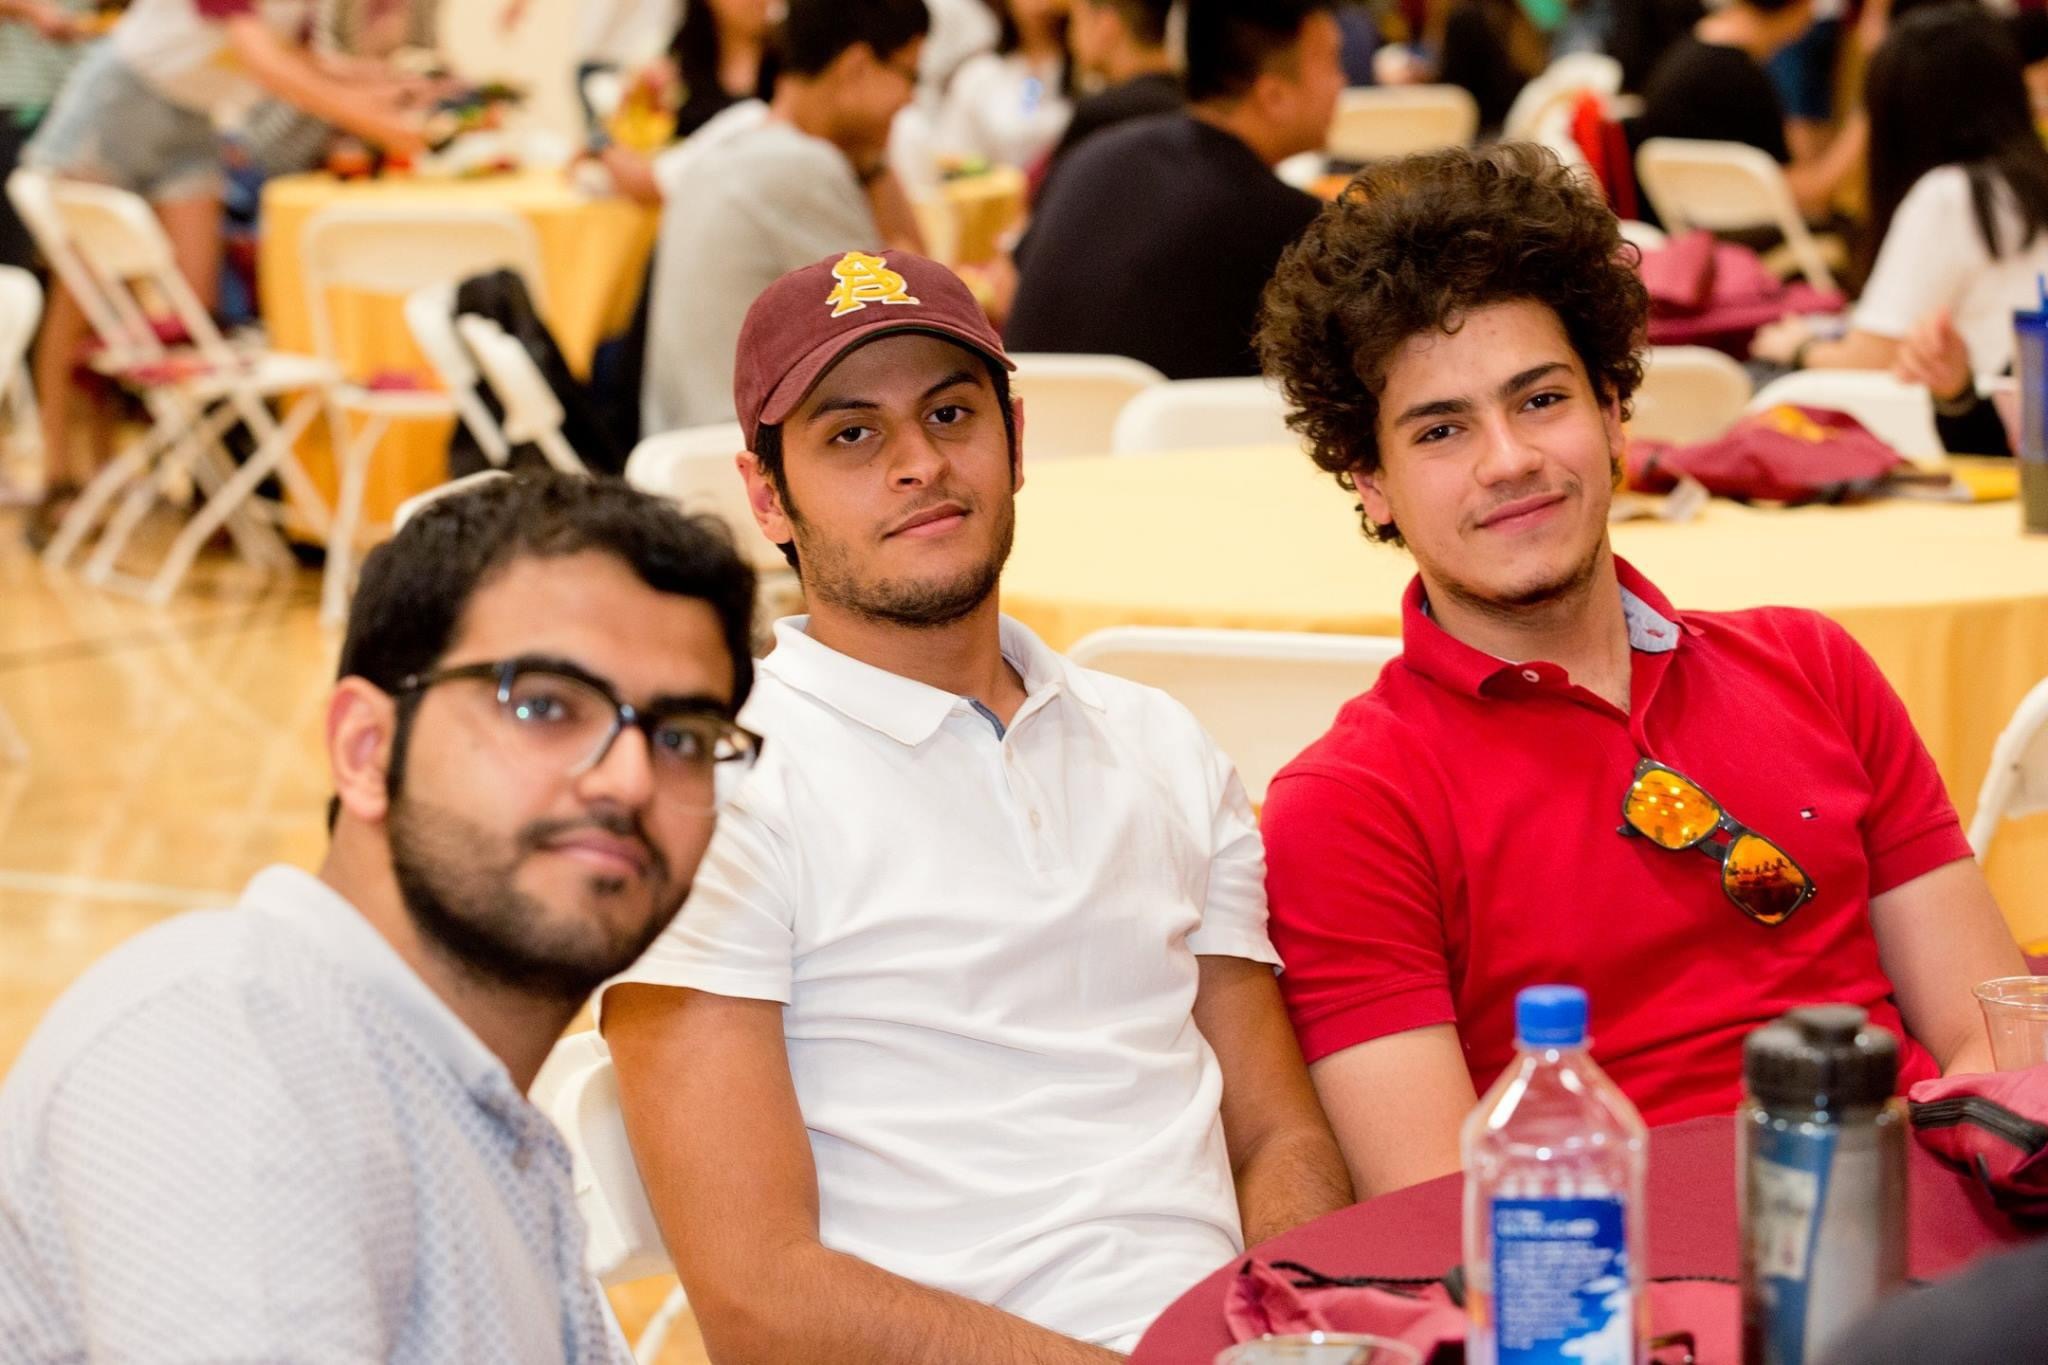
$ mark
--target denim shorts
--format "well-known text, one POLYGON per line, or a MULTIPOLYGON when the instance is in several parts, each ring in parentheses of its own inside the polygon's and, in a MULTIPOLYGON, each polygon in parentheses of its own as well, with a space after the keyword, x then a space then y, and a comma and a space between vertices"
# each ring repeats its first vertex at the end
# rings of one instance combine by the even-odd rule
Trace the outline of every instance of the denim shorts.
POLYGON ((172 102, 147 85, 116 56, 109 42, 99 42, 80 60, 21 156, 23 165, 55 175, 112 184, 157 202, 222 195, 223 179, 218 138, 209 117, 172 102))

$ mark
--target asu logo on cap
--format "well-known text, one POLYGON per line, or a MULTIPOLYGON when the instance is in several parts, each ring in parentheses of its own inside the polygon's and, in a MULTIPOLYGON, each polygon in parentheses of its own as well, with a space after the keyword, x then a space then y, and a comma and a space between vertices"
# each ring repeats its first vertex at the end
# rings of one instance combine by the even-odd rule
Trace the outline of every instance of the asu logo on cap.
POLYGON ((905 278, 890 267, 884 258, 855 251, 846 253, 830 270, 837 283, 824 301, 834 306, 830 316, 836 318, 865 309, 870 303, 885 305, 919 304, 920 300, 908 294, 905 278))

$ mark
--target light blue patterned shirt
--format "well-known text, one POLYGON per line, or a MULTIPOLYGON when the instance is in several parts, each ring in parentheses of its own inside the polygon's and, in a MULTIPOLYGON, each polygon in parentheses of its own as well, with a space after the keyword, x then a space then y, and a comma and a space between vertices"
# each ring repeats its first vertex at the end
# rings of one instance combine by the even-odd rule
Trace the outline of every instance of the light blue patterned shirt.
POLYGON ((514 1088, 504 1067, 341 896, 309 874, 280 866, 257 875, 235 909, 183 915, 135 938, 94 966, 50 1011, 0 1090, 0 1359, 9 1362, 627 1362, 631 1358, 583 1261, 584 1231, 573 1201, 568 1154, 551 1123, 514 1088))

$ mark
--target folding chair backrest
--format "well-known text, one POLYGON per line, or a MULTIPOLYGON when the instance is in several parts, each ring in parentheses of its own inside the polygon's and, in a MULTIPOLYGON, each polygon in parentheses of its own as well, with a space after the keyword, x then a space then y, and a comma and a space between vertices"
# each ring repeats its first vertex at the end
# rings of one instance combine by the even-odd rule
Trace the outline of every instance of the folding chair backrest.
POLYGON ((1383 666, 1401 652, 1398 637, 1129 626, 1101 630, 1075 643, 1068 652, 1074 663, 1159 688, 1189 708, 1236 767, 1253 804, 1261 804, 1273 775, 1329 727, 1342 705, 1371 688, 1383 666))
POLYGON ((1818 289, 1836 290, 1836 281, 1798 209, 1782 167, 1767 153, 1742 143, 1666 138, 1645 140, 1636 155, 1637 179, 1667 229, 1676 233, 1693 227, 1719 232, 1775 225, 1809 283, 1818 289))
POLYGON ((1513 102, 1502 124, 1503 140, 1534 140, 1548 119, 1560 110, 1569 110, 1581 93, 1590 92, 1606 98, 1620 93, 1623 77, 1620 61, 1603 53, 1573 52, 1557 59, 1523 87, 1513 102))
POLYGON ((676 501, 688 512, 713 515, 726 523, 743 558, 761 573, 785 573, 789 566, 777 548, 765 538, 754 521, 741 475, 735 468, 735 457, 747 447, 738 423, 723 423, 662 433, 642 440, 629 456, 624 473, 627 482, 644 491, 676 501))
POLYGON ((619 1102, 617 1077, 607 1049, 595 1030, 566 1036, 552 1050, 530 1092, 532 1102, 557 1124, 572 1155, 572 1184, 587 1231, 586 1263, 594 1278, 607 1287, 671 1271, 672 1267, 629 1146, 619 1102))
POLYGON ((1849 370, 1805 370, 1792 372, 1768 383, 1751 398, 1745 410, 1756 413, 1784 403, 1846 412, 1908 459, 1917 463, 1938 463, 1945 455, 1935 423, 1931 398, 1925 387, 1904 383, 1886 372, 1849 370))
POLYGON ((1286 405, 1276 389, 1259 377, 1172 381, 1147 388, 1130 399, 1116 419, 1111 448, 1117 454, 1300 442, 1286 426, 1286 405))
POLYGON ((1753 391, 1749 374, 1740 363, 1721 352, 1698 346, 1651 347, 1645 354, 1643 380, 1632 397, 1631 435, 1686 445, 1718 437, 1740 418, 1753 391))
MULTIPOLYGON (((111 364, 119 367, 160 359, 168 349, 157 329, 159 322, 173 323, 202 357, 216 365, 232 365, 234 357, 211 318, 178 269, 171 244, 152 208, 138 195, 109 185, 44 177, 41 195, 31 191, 15 198, 17 203, 38 201, 35 212, 48 214, 50 229, 60 239, 62 256, 52 254, 53 262, 68 261, 70 268, 59 275, 72 287, 111 364)), ((23 180, 25 190, 36 182, 23 180)))
POLYGON ((391 530, 394 535, 424 508, 451 497, 460 496, 484 483, 509 476, 507 471, 500 469, 486 469, 451 480, 404 499, 395 509, 392 517, 391 530))
POLYGON ((2030 689, 1996 741, 1989 769, 1983 782, 1969 830, 1969 840, 1979 860, 1984 860, 2002 822, 2048 810, 2048 679, 2030 689))
POLYGON ((402 298, 431 285, 450 284, 503 267, 520 272, 537 309, 544 311, 538 238, 530 224, 509 211, 477 208, 413 209, 365 206, 336 206, 313 214, 300 234, 304 276, 315 353, 331 361, 339 356, 330 295, 335 290, 402 298))
POLYGON ((509 460, 510 445, 498 421, 478 397, 477 387, 483 380, 456 331, 453 310, 456 288, 453 283, 439 283, 414 291, 406 297, 404 312, 409 332, 454 405, 461 420, 492 465, 503 468, 509 460))
POLYGON ((1012 379, 1013 391, 1023 400, 1027 425, 1026 456, 1033 461, 1110 453, 1116 419, 1129 400, 1149 388, 1166 382, 1164 374, 1138 360, 1116 355, 1015 353, 1016 372, 1012 379))
POLYGON ((1447 85, 1353 87, 1342 91, 1325 145, 1331 158, 1354 162, 1366 162, 1468 144, 1478 131, 1479 113, 1475 98, 1463 88, 1447 85))
POLYGON ((515 444, 532 443, 537 445, 552 465, 564 472, 587 472, 561 432, 565 414, 561 401, 521 343, 506 333, 494 319, 467 314, 456 317, 455 329, 504 410, 503 430, 507 440, 515 444))

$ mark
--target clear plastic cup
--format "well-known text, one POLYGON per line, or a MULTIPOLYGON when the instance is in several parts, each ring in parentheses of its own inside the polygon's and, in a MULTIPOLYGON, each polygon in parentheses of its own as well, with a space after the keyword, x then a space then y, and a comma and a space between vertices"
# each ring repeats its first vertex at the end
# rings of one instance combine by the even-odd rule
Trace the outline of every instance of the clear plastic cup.
POLYGON ((1989 980, 1975 987, 1991 1044, 1994 1066, 1999 1071, 2021 1070, 2048 1061, 2048 977, 2020 976, 1989 980))
POLYGON ((1231 1347, 1215 1357, 1214 1365, 1421 1365, 1421 1353, 1405 1343, 1367 1334, 1313 1332, 1307 1334, 1269 1337, 1231 1347))

